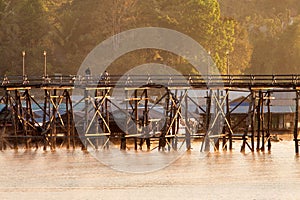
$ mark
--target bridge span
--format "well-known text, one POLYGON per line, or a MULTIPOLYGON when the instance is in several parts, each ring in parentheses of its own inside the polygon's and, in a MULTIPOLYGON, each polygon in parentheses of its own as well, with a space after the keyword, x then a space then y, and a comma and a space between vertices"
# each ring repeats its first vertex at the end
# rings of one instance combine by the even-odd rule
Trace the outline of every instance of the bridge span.
POLYGON ((234 140, 241 140, 241 151, 260 151, 271 150, 271 142, 280 130, 275 130, 276 124, 274 116, 280 114, 272 104, 276 100, 275 93, 285 96, 291 94, 289 129, 293 135, 295 147, 295 153, 299 154, 299 119, 300 75, 180 75, 176 76, 154 75, 110 75, 109 77, 95 76, 62 75, 58 76, 39 77, 5 76, 0 77, 1 83, 0 149, 24 147, 28 148, 39 147, 54 149, 58 146, 65 146, 74 149, 76 145, 80 145, 84 148, 91 147, 96 149, 103 148, 109 148, 110 144, 119 145, 120 149, 124 151, 128 148, 154 150, 177 150, 184 147, 188 150, 192 148, 194 139, 201 143, 200 151, 217 150, 232 150, 234 140))

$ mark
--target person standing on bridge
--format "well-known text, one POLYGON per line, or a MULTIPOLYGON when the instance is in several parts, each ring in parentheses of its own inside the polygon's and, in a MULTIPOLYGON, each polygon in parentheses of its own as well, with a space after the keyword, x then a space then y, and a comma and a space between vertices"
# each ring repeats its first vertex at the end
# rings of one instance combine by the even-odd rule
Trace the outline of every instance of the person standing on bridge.
POLYGON ((91 76, 91 71, 89 67, 85 70, 86 80, 87 84, 91 76))
POLYGON ((104 84, 108 84, 110 80, 109 74, 107 70, 106 69, 101 77, 101 80, 105 81, 104 82, 104 84))

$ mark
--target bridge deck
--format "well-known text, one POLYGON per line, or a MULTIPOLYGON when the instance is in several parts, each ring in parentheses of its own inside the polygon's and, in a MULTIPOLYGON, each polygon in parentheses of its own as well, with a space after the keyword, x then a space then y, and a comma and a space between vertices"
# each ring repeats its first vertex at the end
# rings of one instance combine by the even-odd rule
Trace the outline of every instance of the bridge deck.
POLYGON ((67 75, 60 76, 50 76, 46 78, 33 76, 28 76, 25 81, 22 76, 0 76, 0 80, 2 80, 0 87, 4 88, 11 87, 60 87, 64 86, 69 87, 123 87, 139 87, 143 85, 147 85, 153 87, 167 86, 168 87, 181 87, 204 88, 215 88, 213 87, 222 88, 226 87, 239 88, 268 88, 272 89, 277 88, 294 88, 300 87, 300 75, 178 75, 174 76, 158 75, 133 75, 127 76, 113 75, 109 76, 109 80, 104 80, 99 76, 89 76, 67 75))

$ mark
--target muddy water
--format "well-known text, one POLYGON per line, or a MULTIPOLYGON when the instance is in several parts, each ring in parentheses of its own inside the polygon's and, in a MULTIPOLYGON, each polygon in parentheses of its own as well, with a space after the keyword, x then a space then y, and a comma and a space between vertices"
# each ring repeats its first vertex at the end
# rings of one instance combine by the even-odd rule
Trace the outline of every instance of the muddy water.
MULTIPOLYGON (((197 148, 184 154, 169 166, 149 173, 127 173, 114 170, 95 159, 91 154, 78 149, 70 151, 59 149, 54 152, 38 150, 18 150, 17 152, 10 150, 0 152, 0 199, 159 199, 277 199, 300 199, 300 160, 294 153, 294 145, 292 141, 282 141, 273 144, 271 153, 253 153, 249 152, 239 153, 239 144, 235 143, 235 149, 231 152, 210 153, 206 156, 201 156, 197 148)), ((144 151, 142 156, 149 156, 144 151)), ((133 166, 141 163, 132 163, 133 166)))

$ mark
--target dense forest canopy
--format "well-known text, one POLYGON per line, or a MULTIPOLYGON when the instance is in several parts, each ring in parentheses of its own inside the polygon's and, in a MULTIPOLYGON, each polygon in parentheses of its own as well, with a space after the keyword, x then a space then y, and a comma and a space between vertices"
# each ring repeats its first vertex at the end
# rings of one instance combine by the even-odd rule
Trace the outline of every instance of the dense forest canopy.
MULTIPOLYGON (((300 57, 300 4, 295 0, 208 0, 118 0, 0 0, 0 75, 22 75, 22 51, 25 50, 26 74, 33 75, 43 75, 44 56, 42 52, 47 51, 47 66, 49 74, 59 73, 75 75, 83 60, 94 47, 109 37, 126 30, 143 27, 162 27, 177 30, 191 37, 201 44, 209 52, 221 72, 226 73, 228 63, 231 74, 254 73, 298 73, 298 61, 300 57)), ((119 69, 128 70, 132 67, 140 64, 152 62, 159 62, 173 66, 186 74, 191 74, 190 64, 185 60, 171 53, 156 49, 143 49, 126 54, 112 63, 111 73, 120 73, 119 69), (160 61, 153 60, 157 54, 164 58, 160 61)))

